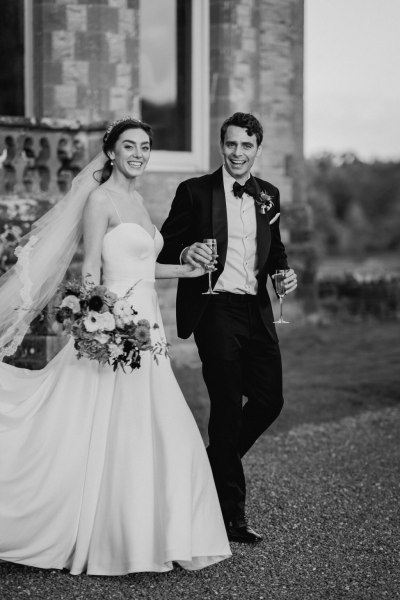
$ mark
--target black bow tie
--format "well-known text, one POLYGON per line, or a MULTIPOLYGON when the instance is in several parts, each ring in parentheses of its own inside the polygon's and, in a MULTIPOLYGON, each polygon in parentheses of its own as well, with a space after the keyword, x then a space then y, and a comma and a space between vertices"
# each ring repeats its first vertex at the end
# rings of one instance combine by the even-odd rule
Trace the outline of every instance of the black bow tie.
POLYGON ((237 197, 242 198, 243 194, 244 193, 245 193, 253 197, 257 196, 257 190, 255 185, 252 179, 250 179, 252 178, 248 179, 244 185, 240 185, 237 181, 234 182, 233 187, 233 193, 235 197, 237 197))

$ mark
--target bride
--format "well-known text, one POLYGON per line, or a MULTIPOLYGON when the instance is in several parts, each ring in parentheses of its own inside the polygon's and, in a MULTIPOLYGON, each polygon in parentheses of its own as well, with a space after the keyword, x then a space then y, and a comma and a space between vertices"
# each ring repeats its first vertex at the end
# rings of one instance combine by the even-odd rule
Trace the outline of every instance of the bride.
MULTIPOLYGON (((161 356, 157 365, 148 351, 142 354, 141 368, 127 373, 85 358, 77 360, 72 338, 41 371, 29 371, 0 362, 0 560, 43 568, 68 569, 72 574, 117 575, 145 571, 171 571, 174 561, 189 570, 200 569, 231 556, 209 463, 199 431, 175 379, 167 356, 161 356)), ((26 332, 30 322, 55 294, 83 233, 84 245, 83 276, 102 283, 121 297, 136 283, 129 299, 140 317, 160 325, 155 335, 164 335, 154 283, 155 278, 194 277, 204 272, 185 265, 162 265, 155 262, 163 244, 162 236, 152 223, 135 184, 145 169, 151 153, 152 133, 150 126, 128 117, 112 124, 103 137, 103 152, 78 175, 66 197, 38 221, 17 250, 18 264, 1 279, 0 356, 13 354, 26 332)))

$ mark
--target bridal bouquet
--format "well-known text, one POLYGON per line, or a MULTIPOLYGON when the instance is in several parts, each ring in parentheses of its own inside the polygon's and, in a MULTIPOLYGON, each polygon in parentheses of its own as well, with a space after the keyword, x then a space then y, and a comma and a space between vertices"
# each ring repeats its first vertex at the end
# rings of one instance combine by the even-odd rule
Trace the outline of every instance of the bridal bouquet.
POLYGON ((73 281, 63 284, 61 289, 63 298, 60 305, 56 310, 56 320, 62 324, 63 329, 73 337, 78 358, 84 357, 92 360, 96 360, 101 364, 110 364, 114 371, 120 366, 124 371, 126 366, 132 369, 140 368, 141 358, 141 353, 145 351, 151 352, 157 364, 159 355, 168 355, 168 345, 164 339, 152 344, 150 332, 159 328, 156 322, 152 326, 147 319, 137 319, 138 313, 132 306, 128 299, 134 287, 130 288, 124 297, 119 297, 104 286, 83 282, 73 281))

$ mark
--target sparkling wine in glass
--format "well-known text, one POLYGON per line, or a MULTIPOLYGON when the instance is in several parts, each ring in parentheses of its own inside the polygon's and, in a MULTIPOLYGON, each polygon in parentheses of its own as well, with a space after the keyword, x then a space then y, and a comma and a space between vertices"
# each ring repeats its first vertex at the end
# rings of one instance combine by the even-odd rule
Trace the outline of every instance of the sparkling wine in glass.
POLYGON ((287 271, 285 270, 276 270, 274 280, 276 293, 278 294, 280 303, 280 318, 273 323, 290 323, 283 319, 283 299, 286 293, 284 281, 287 271))
POLYGON ((208 290, 205 292, 203 292, 203 295, 217 295, 217 293, 212 290, 211 274, 214 269, 214 260, 217 254, 217 240, 214 238, 206 238, 202 241, 212 250, 212 261, 203 267, 208 271, 208 290))

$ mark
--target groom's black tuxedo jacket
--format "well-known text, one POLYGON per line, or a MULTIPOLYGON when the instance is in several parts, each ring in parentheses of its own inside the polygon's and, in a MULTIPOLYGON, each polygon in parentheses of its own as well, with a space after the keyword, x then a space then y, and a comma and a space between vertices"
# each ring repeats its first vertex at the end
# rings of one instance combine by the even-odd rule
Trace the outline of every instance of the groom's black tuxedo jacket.
MULTIPOLYGON (((171 264, 179 263, 181 250, 197 241, 201 241, 205 238, 216 238, 218 255, 217 269, 212 274, 213 284, 224 270, 228 241, 227 213, 221 166, 216 172, 184 181, 178 186, 169 215, 161 229, 164 240, 164 246, 157 260, 162 263, 171 264)), ((280 237, 279 219, 271 226, 269 222, 280 209, 279 190, 270 183, 255 177, 254 179, 260 192, 264 191, 273 197, 274 206, 264 214, 260 214, 258 205, 255 204, 257 226, 258 284, 258 300, 262 319, 272 338, 277 341, 270 301, 266 286, 268 274, 272 275, 276 269, 288 268, 285 249, 280 237)), ((178 285, 176 310, 178 336, 182 338, 189 337, 199 322, 209 301, 213 296, 201 295, 207 289, 207 278, 202 276, 195 278, 180 279, 178 285)))

